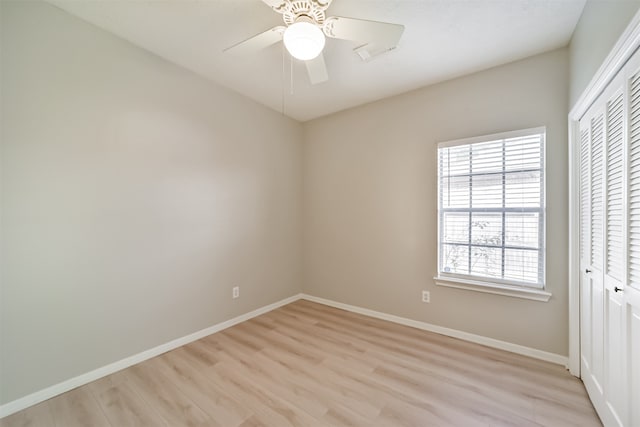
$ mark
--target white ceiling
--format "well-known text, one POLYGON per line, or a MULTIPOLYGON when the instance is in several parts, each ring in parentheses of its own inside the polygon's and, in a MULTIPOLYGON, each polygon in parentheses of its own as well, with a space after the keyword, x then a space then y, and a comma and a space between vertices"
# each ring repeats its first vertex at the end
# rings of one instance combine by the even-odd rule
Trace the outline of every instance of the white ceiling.
POLYGON ((249 97, 281 113, 284 98, 284 113, 297 120, 304 121, 462 75, 478 71, 567 45, 584 6, 585 0, 334 0, 327 12, 327 16, 342 16, 404 24, 405 28, 399 47, 365 63, 352 50, 355 46, 346 41, 328 38, 324 53, 330 81, 314 86, 309 84, 304 64, 294 60, 292 80, 288 56, 284 68, 281 43, 247 57, 239 57, 223 52, 225 48, 276 25, 282 25, 281 17, 260 0, 47 0, 63 9, 162 57, 249 97))

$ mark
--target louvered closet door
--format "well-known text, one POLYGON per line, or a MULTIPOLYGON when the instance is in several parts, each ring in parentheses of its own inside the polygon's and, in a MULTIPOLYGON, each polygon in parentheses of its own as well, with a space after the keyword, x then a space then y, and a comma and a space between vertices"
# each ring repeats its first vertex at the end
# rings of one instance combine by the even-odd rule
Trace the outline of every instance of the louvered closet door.
POLYGON ((605 267, 604 290, 604 346, 605 350, 604 359, 605 399, 617 425, 627 425, 627 410, 624 371, 625 354, 623 346, 624 322, 624 308, 622 294, 615 290, 623 288, 624 271, 624 216, 624 173, 623 100, 622 79, 617 79, 611 87, 614 91, 605 104, 605 143, 606 153, 605 192, 605 267))
POLYGON ((580 122, 582 141, 585 151, 588 149, 588 171, 582 171, 583 180, 582 184, 585 188, 584 202, 588 207, 588 214, 583 211, 586 240, 583 244, 584 248, 584 267, 581 288, 581 308, 582 312, 581 337, 581 368, 586 385, 594 395, 604 398, 604 374, 605 370, 604 355, 604 298, 605 232, 605 164, 604 109, 599 105, 595 105, 580 122))
POLYGON ((605 426, 640 427, 640 53, 636 53, 604 91, 580 121, 580 252, 582 273, 580 286, 581 334, 581 375, 591 399, 605 426))
POLYGON ((591 288, 590 276, 591 268, 591 227, 590 222, 591 178, 590 134, 589 121, 585 120, 580 122, 580 234, 580 243, 579 247, 581 272, 580 279, 580 302, 581 308, 580 312, 581 356, 581 369, 583 373, 591 370, 591 288))
POLYGON ((625 355, 624 374, 628 382, 624 384, 628 392, 628 402, 629 426, 640 426, 640 53, 637 51, 625 68, 627 69, 625 76, 625 91, 626 95, 623 110, 623 116, 627 122, 624 128, 623 138, 628 142, 628 213, 629 217, 628 228, 628 277, 622 292, 624 309, 623 314, 624 318, 623 345, 625 355))

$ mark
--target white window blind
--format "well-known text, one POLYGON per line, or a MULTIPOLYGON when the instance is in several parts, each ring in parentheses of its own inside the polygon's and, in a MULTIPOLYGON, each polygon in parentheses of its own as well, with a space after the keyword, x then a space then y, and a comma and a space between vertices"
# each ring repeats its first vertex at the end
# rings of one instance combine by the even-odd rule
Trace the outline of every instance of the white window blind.
POLYGON ((439 276, 449 276, 540 288, 544 287, 544 149, 545 131, 543 127, 497 135, 438 144, 439 174, 439 276))

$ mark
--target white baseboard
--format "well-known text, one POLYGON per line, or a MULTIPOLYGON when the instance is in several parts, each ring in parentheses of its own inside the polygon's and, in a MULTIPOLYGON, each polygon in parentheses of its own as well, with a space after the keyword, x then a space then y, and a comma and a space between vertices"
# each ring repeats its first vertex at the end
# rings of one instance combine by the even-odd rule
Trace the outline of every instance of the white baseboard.
POLYGON ((0 419, 51 398, 116 372, 164 353, 240 323, 300 299, 302 294, 298 294, 260 308, 185 336, 115 362, 33 393, 0 406, 0 419))
POLYGON ((0 419, 56 396, 126 368, 240 323, 258 316, 300 299, 306 300, 384 320, 472 342, 507 351, 566 366, 568 361, 567 357, 503 341, 410 319, 305 294, 301 293, 209 327, 142 352, 78 376, 54 385, 0 406, 0 419))
POLYGON ((569 359, 565 356, 536 349, 487 337, 444 327, 393 315, 364 308, 334 301, 305 294, 301 294, 301 298, 310 301, 384 320, 452 337, 507 351, 523 355, 561 365, 566 367, 569 359))

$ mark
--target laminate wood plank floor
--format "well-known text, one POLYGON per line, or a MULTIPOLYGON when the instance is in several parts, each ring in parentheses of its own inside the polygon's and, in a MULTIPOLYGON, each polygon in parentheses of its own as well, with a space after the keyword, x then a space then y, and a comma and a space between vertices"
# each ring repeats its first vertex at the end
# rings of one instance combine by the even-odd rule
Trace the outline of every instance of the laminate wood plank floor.
POLYGON ((560 366, 507 352, 301 300, 164 354, 61 395, 0 420, 1 427, 28 426, 66 427, 81 426, 210 426, 233 427, 342 426, 552 426, 601 426, 581 382, 560 366))

